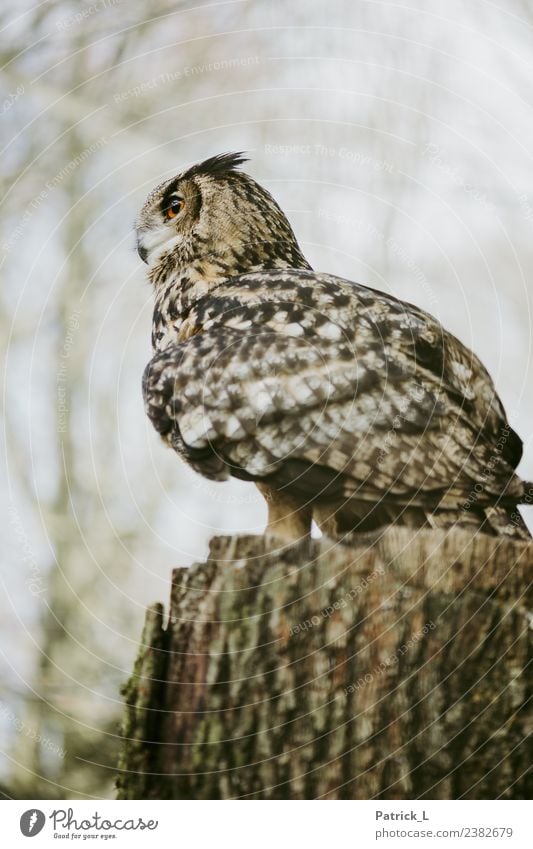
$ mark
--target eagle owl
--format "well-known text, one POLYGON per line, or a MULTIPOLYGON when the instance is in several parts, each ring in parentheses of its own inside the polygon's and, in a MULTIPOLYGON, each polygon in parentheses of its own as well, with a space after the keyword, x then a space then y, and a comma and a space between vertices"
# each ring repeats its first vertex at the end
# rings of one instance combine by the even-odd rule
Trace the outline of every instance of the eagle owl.
POLYGON ((470 524, 487 533, 529 538, 516 504, 530 502, 533 490, 514 473, 522 452, 522 442, 510 427, 489 375, 477 357, 427 313, 386 293, 312 269, 300 248, 288 220, 270 193, 238 168, 246 159, 239 153, 214 156, 156 187, 148 196, 137 221, 137 246, 155 293, 152 336, 154 355, 144 373, 143 390, 147 414, 164 441, 197 471, 211 480, 224 481, 231 476, 255 483, 268 502, 268 533, 290 542, 309 534, 312 518, 326 533, 338 535, 355 530, 372 530, 390 522, 428 528, 470 524))

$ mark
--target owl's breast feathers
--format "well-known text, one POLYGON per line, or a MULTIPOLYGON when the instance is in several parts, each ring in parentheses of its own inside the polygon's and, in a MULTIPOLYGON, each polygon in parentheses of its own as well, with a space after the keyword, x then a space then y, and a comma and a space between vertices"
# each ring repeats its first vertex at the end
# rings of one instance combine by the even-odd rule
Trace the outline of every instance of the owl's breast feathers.
POLYGON ((513 472, 521 457, 521 441, 508 424, 490 377, 478 359, 430 315, 389 295, 328 275, 305 270, 255 272, 227 280, 189 306, 185 315, 165 315, 166 326, 158 350, 145 371, 143 389, 147 413, 160 435, 203 475, 220 480, 232 475, 247 480, 265 480, 316 499, 352 498, 457 508, 474 489, 481 504, 498 499, 520 500, 525 486, 513 472))

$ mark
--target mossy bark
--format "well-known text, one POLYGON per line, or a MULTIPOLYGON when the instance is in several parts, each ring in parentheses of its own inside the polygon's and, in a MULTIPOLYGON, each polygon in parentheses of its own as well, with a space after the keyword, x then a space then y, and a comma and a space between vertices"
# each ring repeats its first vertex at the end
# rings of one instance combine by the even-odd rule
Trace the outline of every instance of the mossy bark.
POLYGON ((339 544, 327 539, 270 552, 259 537, 215 538, 207 562, 174 572, 168 624, 165 629, 160 605, 150 608, 134 675, 127 686, 123 752, 119 768, 119 798, 403 799, 426 798, 529 798, 528 769, 531 758, 525 738, 531 729, 527 670, 530 645, 526 609, 533 545, 456 530, 452 532, 391 528, 371 536, 354 536, 339 544))

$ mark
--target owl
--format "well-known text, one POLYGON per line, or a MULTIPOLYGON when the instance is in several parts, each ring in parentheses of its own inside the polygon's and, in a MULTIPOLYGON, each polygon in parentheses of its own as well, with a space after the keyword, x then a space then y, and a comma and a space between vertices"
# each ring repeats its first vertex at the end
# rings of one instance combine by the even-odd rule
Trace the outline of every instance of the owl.
POLYGON ((157 186, 147 197, 136 224, 138 254, 146 264, 155 299, 152 336, 154 354, 145 371, 143 389, 146 412, 163 441, 199 474, 218 482, 233 477, 256 484, 268 504, 268 536, 289 543, 308 536, 313 519, 324 533, 337 537, 356 531, 372 531, 390 523, 431 528, 469 525, 488 534, 530 538, 516 505, 533 500, 533 488, 514 473, 522 453, 522 442, 507 422, 505 412, 487 371, 474 354, 427 312, 381 291, 310 268, 284 213, 269 192, 239 168, 246 159, 241 153, 215 155, 157 186))

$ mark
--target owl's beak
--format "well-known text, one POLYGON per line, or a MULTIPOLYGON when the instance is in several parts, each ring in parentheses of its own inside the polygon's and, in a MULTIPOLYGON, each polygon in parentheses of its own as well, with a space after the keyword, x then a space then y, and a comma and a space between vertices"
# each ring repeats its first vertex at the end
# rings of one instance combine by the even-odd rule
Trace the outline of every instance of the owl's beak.
POLYGON ((143 245, 139 237, 137 239, 137 251, 140 258, 143 262, 147 263, 148 251, 143 245))

